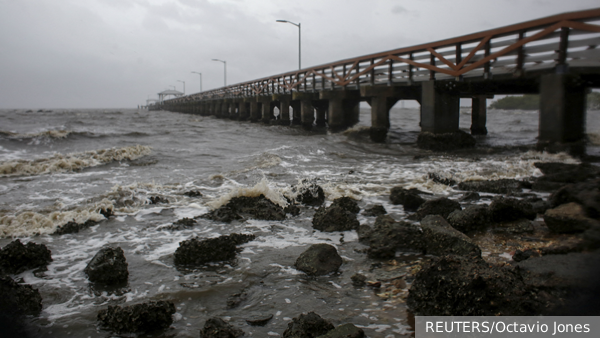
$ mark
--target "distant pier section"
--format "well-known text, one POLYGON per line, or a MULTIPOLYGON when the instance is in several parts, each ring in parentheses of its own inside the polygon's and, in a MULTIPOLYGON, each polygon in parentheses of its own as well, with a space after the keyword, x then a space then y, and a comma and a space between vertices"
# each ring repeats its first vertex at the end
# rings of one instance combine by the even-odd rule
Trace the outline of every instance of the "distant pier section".
POLYGON ((586 93, 592 88, 600 88, 600 8, 582 11, 566 13, 440 41, 352 58, 162 101, 149 106, 150 110, 163 110, 282 125, 299 125, 309 129, 315 126, 326 127, 333 131, 340 131, 358 123, 359 103, 365 100, 371 107, 371 140, 384 143, 390 124, 390 110, 398 100, 417 100, 421 106, 420 126, 423 133, 443 134, 459 131, 460 98, 472 98, 472 119, 471 134, 486 134, 486 100, 500 94, 540 94, 539 141, 540 146, 580 144, 585 138, 586 93), (275 106, 280 111, 276 117, 275 106))

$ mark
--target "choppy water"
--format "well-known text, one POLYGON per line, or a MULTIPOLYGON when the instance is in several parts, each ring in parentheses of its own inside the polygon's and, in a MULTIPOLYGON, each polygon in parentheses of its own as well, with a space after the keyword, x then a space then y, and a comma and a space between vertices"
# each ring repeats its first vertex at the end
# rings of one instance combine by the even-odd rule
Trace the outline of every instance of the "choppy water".
MULTIPOLYGON (((110 304, 130 304, 147 300, 171 299, 178 307, 173 328, 166 331, 166 336, 196 337, 207 318, 221 315, 253 337, 281 336, 290 319, 313 310, 336 325, 349 322, 364 328, 369 337, 402 337, 410 332, 403 298, 383 295, 369 288, 354 288, 349 277, 359 271, 371 279, 401 275, 403 263, 421 259, 411 253, 399 253, 396 262, 385 262, 381 267, 365 256, 354 232, 322 233, 311 228, 313 209, 279 222, 250 220, 240 223, 226 224, 201 219, 192 229, 175 231, 165 229, 178 219, 204 214, 233 196, 263 193, 280 204, 291 185, 305 178, 317 178, 325 190, 328 202, 345 195, 358 199, 362 209, 381 203, 396 220, 405 217, 402 207, 389 204, 389 190, 395 186, 415 187, 436 195, 457 196, 461 193, 427 179, 429 171, 452 177, 457 181, 502 178, 520 178, 542 174, 532 164, 537 161, 577 162, 567 155, 533 152, 537 134, 537 111, 489 111, 487 137, 479 137, 478 149, 450 154, 438 154, 416 149, 414 143, 418 134, 418 109, 393 109, 388 144, 373 144, 368 139, 369 110, 361 111, 361 123, 345 133, 306 132, 301 129, 257 124, 160 111, 122 110, 57 110, 50 112, 0 111, 0 247, 9 243, 14 237, 45 244, 52 252, 53 262, 44 273, 25 272, 18 276, 39 289, 44 301, 43 313, 32 323, 43 337, 105 337, 110 334, 97 328, 96 313, 110 304), (212 237, 233 232, 256 233, 256 240, 245 244, 234 265, 218 264, 209 269, 178 271, 173 264, 173 255, 179 242, 194 236, 212 237), (92 291, 82 270, 95 254, 106 243, 123 247, 129 266, 129 289, 120 295, 92 291), (298 255, 311 244, 325 242, 336 246, 345 261, 338 274, 310 279, 292 267, 298 255), (54 236, 55 228, 70 221, 102 220, 101 209, 111 207, 117 216, 76 234, 54 236), (255 312, 275 315, 265 327, 250 327, 243 320, 255 312), (226 309, 227 296, 244 290, 249 297, 236 309, 226 309), (152 196, 167 198, 169 204, 149 204, 152 196), (204 197, 186 197, 185 191, 200 190, 204 197)), ((600 111, 588 112, 589 152, 598 153, 600 111)), ((466 108, 461 114, 461 128, 469 129, 471 116, 466 108)), ((375 218, 358 215, 361 223, 372 224, 375 218)))

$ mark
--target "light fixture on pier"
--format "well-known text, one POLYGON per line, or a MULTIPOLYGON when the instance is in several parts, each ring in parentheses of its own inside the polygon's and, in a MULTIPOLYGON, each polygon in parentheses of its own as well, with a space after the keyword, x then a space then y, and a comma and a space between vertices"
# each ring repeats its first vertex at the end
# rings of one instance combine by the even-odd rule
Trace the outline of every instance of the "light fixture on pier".
POLYGON ((226 86, 226 61, 224 60, 216 59, 212 59, 212 61, 216 61, 224 63, 224 86, 226 86))
POLYGON ((183 84, 183 92, 185 95, 185 81, 177 80, 178 82, 182 82, 183 84))
POLYGON ((298 40, 299 46, 299 69, 301 69, 301 23, 296 24, 296 23, 286 20, 276 20, 276 22, 283 23, 289 23, 298 27, 299 31, 299 42, 298 40))
POLYGON ((191 71, 193 72, 190 73, 194 73, 199 74, 200 78, 200 92, 202 92, 202 73, 198 72, 191 71))

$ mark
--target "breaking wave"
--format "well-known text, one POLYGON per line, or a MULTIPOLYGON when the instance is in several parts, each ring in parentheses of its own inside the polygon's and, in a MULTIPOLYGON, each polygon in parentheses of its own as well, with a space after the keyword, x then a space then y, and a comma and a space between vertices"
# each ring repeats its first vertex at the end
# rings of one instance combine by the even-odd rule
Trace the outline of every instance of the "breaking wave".
POLYGON ((216 209, 228 203, 232 198, 244 196, 251 197, 257 197, 263 195, 274 203, 279 205, 282 207, 286 207, 288 203, 284 196, 284 191, 278 187, 272 186, 266 178, 262 178, 259 182, 252 187, 235 187, 228 193, 216 199, 206 203, 210 208, 216 209))
POLYGON ((133 160, 141 157, 150 154, 151 148, 147 146, 136 145, 127 147, 104 149, 79 153, 65 154, 56 154, 52 157, 33 160, 15 160, 0 162, 0 177, 19 176, 27 176, 44 174, 48 173, 72 171, 102 165, 114 161, 129 160, 133 160))
POLYGON ((18 139, 31 138, 35 138, 44 137, 56 139, 63 139, 68 137, 73 131, 58 129, 60 130, 48 130, 37 133, 27 134, 21 134, 8 131, 0 131, 0 135, 5 137, 18 139))
POLYGON ((102 210, 114 209, 114 207, 111 201, 104 199, 102 201, 67 211, 56 211, 46 214, 33 211, 28 211, 22 212, 16 215, 5 215, 0 218, 0 238, 11 237, 21 237, 50 234, 54 233, 58 227, 72 221, 77 223, 82 224, 89 220, 97 222, 106 219, 101 213, 102 210))

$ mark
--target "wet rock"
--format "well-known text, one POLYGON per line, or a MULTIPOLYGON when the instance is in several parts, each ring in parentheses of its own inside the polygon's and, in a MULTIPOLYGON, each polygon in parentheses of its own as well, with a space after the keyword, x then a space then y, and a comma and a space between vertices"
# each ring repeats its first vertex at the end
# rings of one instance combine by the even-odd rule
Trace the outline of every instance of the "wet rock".
POLYGON ((514 234, 533 233, 534 229, 533 225, 531 221, 523 218, 524 219, 519 219, 515 221, 507 222, 496 224, 496 227, 494 229, 495 232, 501 232, 514 234))
POLYGON ((364 338, 365 335, 363 330, 350 323, 348 323, 339 326, 333 330, 324 335, 319 336, 316 338, 364 338))
POLYGON ((417 210, 415 217, 419 220, 423 219, 426 215, 439 215, 446 219, 454 210, 460 210, 462 209, 459 202, 449 199, 445 197, 440 197, 440 198, 429 200, 422 204, 417 210))
POLYGON ((489 207, 491 220, 495 222, 510 222, 524 218, 534 220, 537 214, 533 210, 531 204, 526 201, 512 198, 508 198, 500 196, 496 196, 492 201, 489 207))
POLYGON ((97 316, 97 320, 106 328, 117 333, 140 333, 151 332, 168 328, 173 322, 172 316, 176 311, 174 304, 168 301, 150 301, 150 302, 128 306, 110 306, 106 309, 100 310, 97 316))
POLYGON ((334 200, 331 206, 338 206, 345 210, 346 210, 355 214, 359 213, 360 212, 360 208, 355 200, 349 197, 342 197, 334 200))
POLYGON ((304 272, 309 275, 316 276, 327 274, 337 271, 342 264, 342 260, 335 247, 328 244, 316 244, 312 245, 298 257, 295 263, 295 267, 299 270, 304 272))
POLYGON ((229 223, 235 220, 238 220, 244 218, 240 215, 239 215, 235 209, 231 207, 226 205, 212 211, 206 214, 199 216, 201 217, 215 221, 229 223))
POLYGON ((39 315, 42 309, 42 298, 38 290, 27 284, 20 284, 16 282, 8 276, 0 276, 0 303, 0 315, 5 314, 12 314, 16 316, 25 315, 30 315, 35 316, 39 315))
POLYGON ((214 317, 207 320, 203 328, 200 332, 200 338, 235 338, 240 337, 244 335, 243 331, 234 327, 226 322, 222 318, 214 317))
POLYGON ((150 204, 168 204, 169 202, 168 200, 160 196, 152 196, 148 199, 150 200, 150 204))
POLYGON ((352 276, 351 277, 352 284, 357 287, 362 287, 366 285, 366 281, 367 277, 361 274, 357 273, 352 276))
POLYGON ((98 224, 97 222, 90 220, 89 220, 82 224, 80 224, 72 221, 65 224, 61 226, 58 226, 56 230, 53 234, 56 235, 60 235, 73 233, 77 233, 81 230, 85 229, 91 226, 98 224))
POLYGON ((235 258, 237 251, 236 245, 238 245, 248 241, 254 239, 254 235, 246 235, 233 234, 221 236, 216 238, 203 239, 196 237, 180 242, 178 247, 174 255, 174 263, 177 265, 187 265, 196 266, 205 264, 211 262, 227 261, 235 258))
POLYGON ((565 186, 567 184, 558 182, 543 181, 537 180, 532 183, 532 189, 536 191, 548 192, 552 192, 557 190, 565 186))
POLYGON ((178 220, 172 224, 173 225, 166 227, 170 230, 184 230, 189 228, 192 227, 198 223, 193 219, 189 218, 184 218, 178 220))
POLYGON ((325 320, 317 314, 313 312, 309 312, 308 314, 302 314, 298 317, 293 319, 288 325, 287 329, 283 332, 283 338, 314 338, 326 334, 335 328, 331 323, 325 320))
POLYGON ((539 249, 527 249, 525 250, 516 250, 514 255, 512 256, 512 260, 516 262, 520 262, 524 260, 528 259, 532 257, 539 257, 543 255, 539 249))
POLYGON ((555 208, 560 205, 572 202, 582 205, 588 217, 596 219, 600 219, 600 179, 595 179, 585 182, 567 185, 561 188, 552 194, 549 199, 550 205, 551 208, 555 208))
POLYGON ((323 204, 325 200, 325 195, 323 189, 313 181, 313 182, 305 179, 299 184, 291 187, 292 192, 295 196, 295 201, 302 204, 310 206, 319 206, 323 204))
POLYGON ((226 304, 228 309, 236 308, 237 307, 248 298, 248 294, 244 291, 230 295, 227 299, 226 304))
POLYGON ((600 168, 588 163, 575 164, 557 163, 547 163, 537 162, 533 164, 541 170, 544 175, 537 180, 540 181, 566 183, 572 183, 583 182, 591 179, 596 178, 600 175, 600 168))
POLYGON ((395 187, 391 189, 390 196, 390 200, 392 204, 399 205, 397 204, 403 205, 405 211, 416 211, 426 200, 419 196, 416 190, 409 190, 399 187, 395 187))
POLYGON ((52 261, 51 252, 45 245, 30 242, 25 245, 23 245, 19 239, 16 239, 0 250, 0 270, 6 273, 13 274, 17 274, 29 269, 44 268, 52 261))
POLYGON ((259 315, 254 315, 249 317, 245 319, 248 324, 252 326, 264 326, 273 318, 273 314, 257 314, 259 315))
POLYGON ((421 132, 417 139, 417 148, 426 149, 436 151, 445 151, 466 148, 471 148, 475 146, 476 142, 474 137, 463 131, 459 130, 451 133, 439 133, 421 132))
POLYGON ((512 193, 521 192, 523 188, 525 183, 521 181, 509 179, 498 179, 500 180, 476 181, 470 181, 460 182, 458 185, 458 189, 466 191, 471 191, 491 193, 500 194, 507 194, 512 193))
POLYGON ((332 205, 328 207, 320 207, 314 215, 312 223, 315 229, 326 232, 339 231, 345 231, 358 229, 360 225, 355 213, 349 211, 337 205, 332 205))
POLYGON ((538 197, 531 197, 524 199, 524 201, 531 204, 533 211, 537 214, 543 214, 547 211, 546 210, 550 208, 550 204, 546 201, 538 197))
POLYGON ((464 194, 458 200, 462 202, 473 201, 477 201, 481 198, 480 194, 476 192, 471 191, 464 194))
POLYGON ((365 216, 374 216, 376 217, 382 215, 387 214, 387 212, 383 205, 379 204, 373 206, 372 207, 365 210, 362 214, 365 216))
POLYGON ((98 212, 101 214, 107 219, 114 215, 113 209, 111 208, 103 208, 98 212))
POLYGON ((284 208, 284 212, 287 214, 291 214, 292 216, 296 216, 300 214, 300 209, 299 207, 295 205, 290 203, 289 205, 284 208))
POLYGON ((184 192, 184 195, 190 197, 201 197, 204 195, 198 190, 192 190, 184 192))
POLYGON ((400 249, 422 251, 421 233, 419 229, 411 224, 406 222, 398 222, 388 215, 377 216, 373 229, 365 229, 361 228, 359 232, 359 237, 360 241, 370 246, 367 252, 370 258, 384 259, 395 257, 396 251, 400 249))
POLYGON ((543 217, 546 224, 551 231, 557 233, 571 233, 582 232, 588 229, 595 224, 597 224, 596 220, 587 217, 583 207, 577 203, 571 202, 546 211, 543 217))
POLYGON ((125 258, 123 250, 119 247, 116 248, 106 247, 100 250, 92 259, 88 264, 84 270, 84 272, 88 277, 91 282, 109 285, 113 285, 127 282, 128 276, 128 265, 125 258))
POLYGON ((246 215, 252 218, 262 220, 285 220, 285 212, 282 207, 274 203, 261 194, 259 197, 249 197, 245 196, 235 197, 230 200, 227 205, 237 211, 240 215, 244 216, 246 215))
POLYGON ((440 215, 429 215, 424 218, 419 225, 422 230, 420 242, 423 251, 427 254, 436 255, 440 256, 450 254, 461 255, 466 256, 470 255, 481 256, 481 249, 468 237, 459 231, 455 229, 440 215))
POLYGON ((456 185, 456 181, 449 177, 442 177, 444 176, 437 173, 431 173, 431 172, 427 175, 429 179, 430 179, 436 183, 443 184, 443 185, 452 186, 456 185))
POLYGON ((538 313, 539 303, 514 269, 506 267, 491 266, 479 257, 467 257, 451 255, 435 258, 430 265, 423 268, 417 274, 411 286, 407 300, 407 305, 415 315, 438 316, 469 316, 492 315, 533 315, 538 313))
POLYGON ((456 210, 449 214, 447 219, 449 224, 458 231, 465 233, 484 229, 489 226, 489 221, 490 219, 488 207, 481 205, 474 205, 466 207, 464 210, 456 210))

